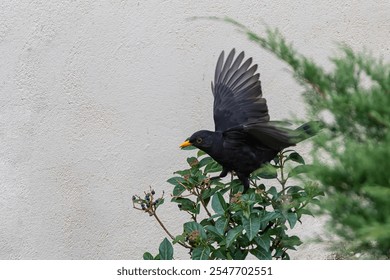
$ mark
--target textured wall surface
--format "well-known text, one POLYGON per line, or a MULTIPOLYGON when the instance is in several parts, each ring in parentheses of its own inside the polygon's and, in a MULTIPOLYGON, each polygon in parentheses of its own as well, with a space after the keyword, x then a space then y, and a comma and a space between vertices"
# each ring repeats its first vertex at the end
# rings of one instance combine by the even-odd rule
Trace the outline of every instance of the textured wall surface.
MULTIPOLYGON (((379 54, 389 55, 390 1, 257 1, 130 1, 122 0, 100 1, 16 1, 2 0, 0 7, 0 259, 139 259, 146 250, 155 253, 165 234, 154 220, 132 209, 131 196, 144 190, 150 185, 169 196, 170 188, 165 182, 174 171, 184 167, 188 152, 178 150, 178 144, 194 131, 203 128, 213 129, 210 83, 220 50, 243 50, 259 64, 264 95, 268 101, 271 119, 281 119, 304 115, 300 89, 280 62, 248 41, 230 25, 202 20, 188 21, 191 16, 230 16, 259 32, 264 30, 262 22, 278 28, 299 51, 328 67, 327 57, 336 51, 336 42, 345 42, 357 50, 370 49, 379 54)), ((182 219, 175 205, 168 203, 162 207, 160 217, 174 234, 180 233, 182 219)), ((310 239, 321 233, 322 223, 320 219, 309 219, 295 230, 310 239)), ((293 254, 294 258, 327 258, 322 246, 309 244, 293 254)), ((177 258, 189 258, 185 251, 177 248, 177 258)), ((307 152, 303 145, 300 151, 307 152)))

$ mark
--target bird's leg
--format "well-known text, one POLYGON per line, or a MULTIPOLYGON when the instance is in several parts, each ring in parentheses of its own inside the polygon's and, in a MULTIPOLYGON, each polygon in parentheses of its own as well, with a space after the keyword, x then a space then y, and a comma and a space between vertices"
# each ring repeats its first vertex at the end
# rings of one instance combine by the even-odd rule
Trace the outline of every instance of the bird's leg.
POLYGON ((223 177, 227 176, 227 175, 229 171, 229 170, 223 167, 223 169, 219 176, 219 178, 223 178, 223 177))
POLYGON ((219 179, 224 177, 227 176, 227 175, 229 171, 229 170, 223 167, 223 169, 221 173, 219 174, 221 175, 215 176, 210 178, 210 180, 219 179))
POLYGON ((247 193, 246 192, 249 188, 250 184, 249 179, 249 175, 244 174, 242 173, 236 172, 236 173, 238 177, 242 183, 244 187, 244 189, 243 193, 247 193))

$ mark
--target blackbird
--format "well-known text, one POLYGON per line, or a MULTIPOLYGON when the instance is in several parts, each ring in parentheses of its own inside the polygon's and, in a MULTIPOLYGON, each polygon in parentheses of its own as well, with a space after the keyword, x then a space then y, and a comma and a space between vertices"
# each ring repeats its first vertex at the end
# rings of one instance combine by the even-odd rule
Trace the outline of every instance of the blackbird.
POLYGON ((270 121, 266 100, 263 96, 258 72, 256 75, 257 65, 252 65, 252 58, 247 59, 244 63, 244 52, 242 52, 234 59, 236 49, 232 49, 224 62, 224 50, 220 55, 216 65, 214 81, 211 86, 214 97, 213 115, 215 126, 215 131, 201 130, 196 132, 187 140, 179 146, 183 148, 192 145, 204 151, 222 166, 223 170, 217 178, 225 177, 229 172, 233 172, 238 176, 244 187, 244 193, 249 189, 249 178, 251 173, 273 159, 280 151, 301 141, 313 135, 313 126, 311 122, 305 124, 294 130, 284 127, 281 122, 270 121))

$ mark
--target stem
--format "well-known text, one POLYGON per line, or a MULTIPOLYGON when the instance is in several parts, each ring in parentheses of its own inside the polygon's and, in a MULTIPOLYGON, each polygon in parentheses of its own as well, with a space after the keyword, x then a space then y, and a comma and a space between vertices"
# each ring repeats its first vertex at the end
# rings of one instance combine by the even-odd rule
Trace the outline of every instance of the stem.
POLYGON ((170 237, 173 241, 174 237, 167 229, 161 221, 157 215, 155 211, 153 214, 153 215, 156 219, 157 221, 163 229, 170 237))
POLYGON ((279 153, 279 159, 281 170, 281 178, 282 179, 278 180, 282 187, 282 193, 284 196, 286 188, 285 186, 286 182, 284 175, 284 157, 282 153, 279 153))
POLYGON ((208 209, 207 208, 207 207, 202 197, 197 188, 194 188, 195 192, 194 190, 193 194, 196 195, 199 200, 200 201, 208 216, 210 217, 212 216, 208 209))
MULTIPOLYGON (((167 229, 161 221, 157 215, 155 211, 154 210, 153 214, 152 214, 160 225, 170 238, 173 240, 175 239, 174 237, 167 229)), ((184 247, 189 249, 193 248, 192 247, 180 241, 178 241, 178 245, 179 244, 184 247)))
POLYGON ((197 222, 196 216, 197 215, 190 212, 191 211, 186 211, 191 217, 192 220, 196 222, 197 222))
POLYGON ((254 187, 258 187, 257 186, 256 180, 250 179, 250 181, 254 187))
MULTIPOLYGON (((188 197, 192 195, 193 195, 197 196, 199 200, 204 208, 209 217, 211 217, 212 216, 210 212, 208 210, 205 203, 197 189, 198 188, 193 188, 196 190, 194 191, 189 190, 190 193, 187 195, 183 196, 181 195, 176 197, 188 197)), ((177 182, 186 189, 188 190, 189 189, 180 182, 177 182)), ((196 218, 195 216, 195 220, 196 222, 196 218)))
POLYGON ((171 195, 172 198, 182 198, 189 197, 193 194, 191 193, 190 193, 186 195, 179 195, 177 196, 171 195))

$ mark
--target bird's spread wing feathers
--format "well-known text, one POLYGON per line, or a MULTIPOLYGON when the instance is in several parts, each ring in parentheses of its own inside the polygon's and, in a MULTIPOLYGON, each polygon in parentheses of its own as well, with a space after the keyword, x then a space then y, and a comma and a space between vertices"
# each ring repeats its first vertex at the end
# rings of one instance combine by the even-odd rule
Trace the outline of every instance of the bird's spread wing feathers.
POLYGON ((224 62, 224 51, 219 57, 215 71, 214 84, 212 82, 212 89, 214 96, 214 114, 215 130, 223 132, 227 145, 232 146, 239 146, 249 141, 253 141, 261 146, 275 150, 280 150, 293 145, 309 137, 313 136, 320 127, 317 122, 310 122, 303 125, 296 129, 287 128, 288 124, 284 122, 270 121, 266 101, 262 96, 261 83, 260 85, 259 74, 255 74, 258 65, 251 66, 252 62, 251 57, 244 62, 244 52, 241 52, 234 60, 235 50, 233 49, 224 62))
POLYGON ((214 95, 214 119, 216 131, 224 131, 230 128, 245 124, 252 123, 265 122, 269 121, 268 109, 265 100, 262 96, 261 86, 259 78, 259 74, 255 74, 258 65, 251 66, 252 62, 251 57, 242 63, 244 56, 244 52, 241 52, 234 60, 235 50, 233 49, 224 62, 224 52, 222 52, 218 60, 215 72, 214 83, 212 83, 212 91, 214 95))

